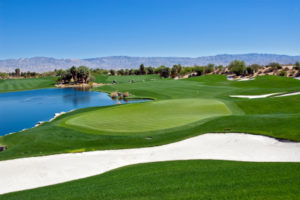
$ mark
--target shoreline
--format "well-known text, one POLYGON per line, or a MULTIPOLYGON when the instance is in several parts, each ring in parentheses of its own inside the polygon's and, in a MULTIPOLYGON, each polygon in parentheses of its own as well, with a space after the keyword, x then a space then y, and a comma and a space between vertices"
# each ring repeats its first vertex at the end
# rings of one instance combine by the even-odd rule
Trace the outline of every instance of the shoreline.
POLYGON ((106 85, 110 85, 112 84, 100 83, 95 83, 89 84, 85 83, 81 83, 79 84, 55 84, 55 87, 58 88, 87 88, 100 87, 106 85))

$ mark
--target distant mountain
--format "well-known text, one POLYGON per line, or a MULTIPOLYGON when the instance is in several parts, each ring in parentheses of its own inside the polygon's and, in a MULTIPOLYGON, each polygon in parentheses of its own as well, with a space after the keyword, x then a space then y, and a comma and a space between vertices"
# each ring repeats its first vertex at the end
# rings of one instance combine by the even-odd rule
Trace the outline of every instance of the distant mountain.
POLYGON ((91 68, 117 69, 124 68, 136 68, 142 63, 146 66, 151 66, 156 67, 162 65, 168 66, 172 66, 175 64, 180 64, 185 66, 200 65, 205 65, 211 63, 218 65, 226 65, 232 61, 236 59, 240 60, 244 60, 247 64, 251 64, 255 63, 260 64, 267 64, 271 62, 277 62, 283 64, 292 64, 298 61, 300 62, 300 56, 294 56, 271 54, 254 54, 239 54, 233 55, 227 54, 212 56, 204 56, 195 58, 185 57, 139 57, 117 56, 104 57, 84 59, 58 59, 46 57, 36 57, 28 58, 12 59, 0 60, 0 71, 5 72, 9 72, 14 71, 15 68, 19 68, 23 71, 33 71, 40 72, 51 71, 55 69, 65 69, 70 67, 74 65, 77 66, 83 65, 87 66, 91 68))

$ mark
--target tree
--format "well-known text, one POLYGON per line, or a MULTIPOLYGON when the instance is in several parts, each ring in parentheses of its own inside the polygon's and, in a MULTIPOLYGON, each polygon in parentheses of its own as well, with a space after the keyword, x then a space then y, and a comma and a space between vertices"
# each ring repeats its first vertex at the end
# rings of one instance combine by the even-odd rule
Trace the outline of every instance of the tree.
POLYGON ((16 68, 15 71, 16 76, 19 77, 20 75, 20 69, 18 68, 16 68))
POLYGON ((287 72, 286 74, 286 71, 282 70, 283 71, 280 71, 279 75, 282 76, 286 76, 287 72))
POLYGON ((121 76, 125 74, 125 73, 124 69, 121 69, 117 71, 118 75, 122 75, 121 76))
POLYGON ((171 77, 174 78, 177 76, 177 71, 176 67, 173 66, 171 70, 171 77))
POLYGON ((124 73, 124 75, 129 75, 129 69, 126 69, 124 73))
POLYGON ((267 66, 267 67, 271 67, 273 71, 274 70, 281 69, 282 67, 279 63, 273 62, 268 65, 267 66))
POLYGON ((69 83, 70 82, 72 78, 72 74, 71 74, 70 70, 65 70, 67 71, 63 71, 62 76, 63 77, 61 77, 64 83, 69 83))
POLYGON ((246 69, 247 74, 249 75, 254 73, 253 67, 252 69, 249 65, 246 69))
POLYGON ((115 74, 115 70, 111 69, 110 71, 110 75, 114 76, 115 74))
POLYGON ((244 61, 236 60, 232 61, 228 66, 228 67, 230 71, 231 72, 237 75, 237 76, 244 75, 245 73, 246 65, 244 61))
POLYGON ((58 76, 62 77, 64 73, 64 70, 62 69, 58 69, 60 70, 56 70, 56 76, 58 76))
POLYGON ((76 81, 77 83, 77 77, 78 71, 76 67, 74 66, 73 65, 70 69, 71 75, 72 73, 72 77, 75 83, 76 81))
POLYGON ((154 74, 154 70, 153 67, 148 67, 146 68, 147 74, 154 74))
POLYGON ((203 75, 205 71, 203 66, 194 66, 194 70, 197 74, 197 76, 199 76, 203 75))
POLYGON ((161 66, 158 68, 160 76, 166 78, 168 78, 170 75, 170 68, 163 66, 161 66))
POLYGON ((129 70, 129 75, 134 75, 134 70, 132 69, 129 70))
POLYGON ((144 64, 141 64, 139 68, 139 71, 141 75, 145 75, 146 73, 145 69, 144 64))
POLYGON ((86 83, 89 77, 90 73, 89 69, 85 66, 79 66, 78 69, 78 77, 77 77, 80 82, 85 83, 86 83))
POLYGON ((295 67, 293 67, 297 70, 300 70, 300 62, 296 62, 295 67))
POLYGON ((248 67, 252 68, 253 72, 257 72, 259 69, 260 68, 263 66, 257 64, 253 64, 248 67))
POLYGON ((179 64, 175 65, 173 65, 173 67, 176 71, 176 74, 180 74, 181 70, 182 70, 182 66, 179 64))
POLYGON ((205 74, 210 73, 214 71, 215 65, 213 64, 208 64, 205 68, 205 74))

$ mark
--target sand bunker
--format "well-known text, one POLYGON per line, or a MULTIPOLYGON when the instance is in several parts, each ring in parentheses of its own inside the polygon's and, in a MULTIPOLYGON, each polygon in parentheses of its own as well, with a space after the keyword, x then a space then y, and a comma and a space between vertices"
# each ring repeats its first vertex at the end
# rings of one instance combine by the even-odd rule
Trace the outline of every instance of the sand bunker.
POLYGON ((299 95, 300 93, 300 92, 292 92, 294 93, 290 93, 274 96, 277 97, 281 97, 290 96, 299 95))
POLYGON ((271 94, 256 95, 230 95, 230 97, 243 98, 253 99, 260 98, 264 98, 280 94, 282 93, 269 93, 271 94))
POLYGON ((63 154, 39 157, 26 158, 4 161, 0 161, 0 194, 54 184, 60 183, 103 173, 113 169, 132 164, 160 161, 200 159, 207 159, 230 160, 268 162, 278 161, 281 162, 300 162, 300 143, 288 142, 281 142, 275 139, 263 136, 255 135, 231 133, 229 134, 216 134, 205 134, 178 142, 161 146, 135 149, 97 151, 91 152, 63 154))

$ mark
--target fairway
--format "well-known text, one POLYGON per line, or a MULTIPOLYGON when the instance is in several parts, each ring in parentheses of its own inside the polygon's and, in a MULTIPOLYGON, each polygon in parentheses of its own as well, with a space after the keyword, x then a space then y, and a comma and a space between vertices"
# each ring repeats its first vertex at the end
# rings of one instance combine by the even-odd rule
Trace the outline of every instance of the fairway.
POLYGON ((134 132, 153 131, 172 128, 181 126, 201 120, 209 118, 227 115, 231 115, 231 112, 223 102, 217 100, 207 99, 182 99, 178 100, 166 100, 155 102, 150 102, 135 104, 131 104, 101 109, 72 116, 64 120, 64 126, 69 126, 83 129, 87 129, 114 132, 134 132))
POLYGON ((54 77, 45 77, 43 78, 34 78, 20 79, 16 79, 0 80, 0 92, 8 92, 19 91, 28 90, 45 88, 54 87, 55 81, 56 83, 56 78, 54 77))

